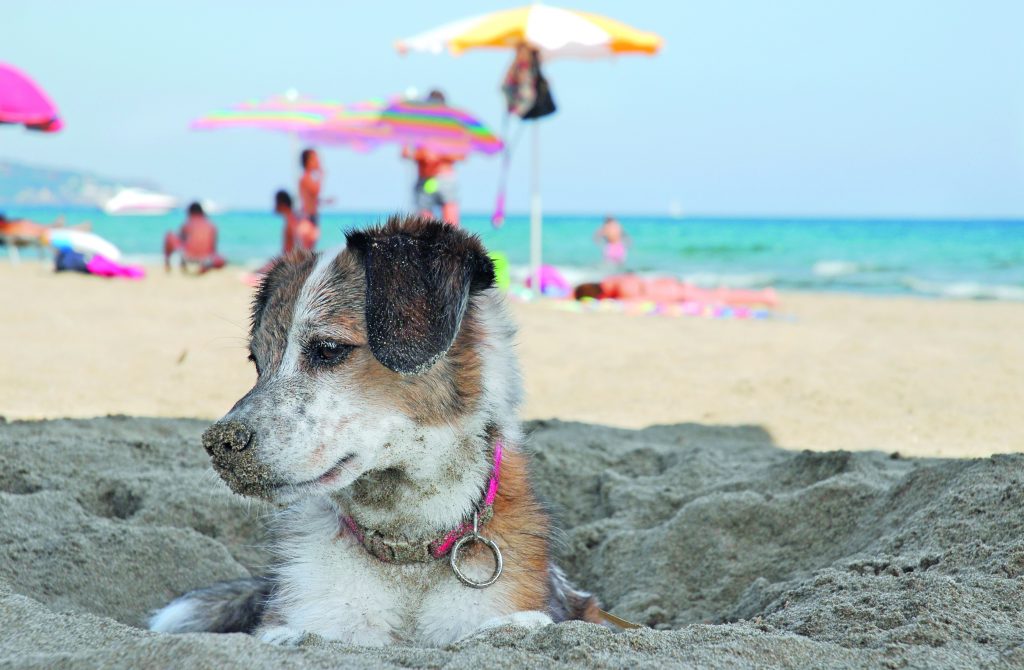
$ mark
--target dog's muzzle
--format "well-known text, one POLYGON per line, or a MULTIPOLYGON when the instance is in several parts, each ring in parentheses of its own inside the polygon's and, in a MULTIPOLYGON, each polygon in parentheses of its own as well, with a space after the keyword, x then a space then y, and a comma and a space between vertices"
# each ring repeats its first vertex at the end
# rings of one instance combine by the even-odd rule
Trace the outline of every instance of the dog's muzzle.
POLYGON ((211 458, 212 464, 220 476, 234 492, 243 495, 266 498, 275 486, 275 479, 270 469, 256 457, 256 438, 255 431, 242 421, 218 421, 205 431, 202 437, 203 446, 211 458))

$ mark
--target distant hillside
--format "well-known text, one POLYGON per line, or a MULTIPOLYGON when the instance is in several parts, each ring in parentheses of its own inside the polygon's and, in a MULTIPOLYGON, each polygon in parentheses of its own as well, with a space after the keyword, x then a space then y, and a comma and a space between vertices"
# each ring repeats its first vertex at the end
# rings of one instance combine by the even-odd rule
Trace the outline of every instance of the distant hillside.
POLYGON ((140 180, 120 180, 80 171, 35 166, 0 160, 0 207, 8 206, 100 206, 121 188, 130 186, 159 190, 154 184, 140 180))

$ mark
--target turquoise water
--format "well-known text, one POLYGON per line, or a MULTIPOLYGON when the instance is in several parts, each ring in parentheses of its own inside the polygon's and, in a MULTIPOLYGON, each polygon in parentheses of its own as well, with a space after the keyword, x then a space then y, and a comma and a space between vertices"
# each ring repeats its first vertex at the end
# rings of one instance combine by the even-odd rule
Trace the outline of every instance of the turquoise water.
MULTIPOLYGON (((633 242, 626 268, 644 274, 677 276, 706 286, 758 287, 771 286, 786 289, 934 295, 967 298, 1024 300, 1024 221, 841 220, 733 219, 676 219, 648 217, 620 217, 633 242)), ((544 260, 563 269, 571 280, 595 279, 610 272, 602 263, 600 247, 591 240, 600 216, 546 216, 544 223, 544 260)), ((212 216, 220 230, 220 250, 234 263, 256 266, 280 249, 281 219, 265 212, 229 212, 212 216)), ((68 212, 68 222, 92 221, 94 231, 119 246, 129 258, 153 262, 159 258, 164 231, 180 225, 181 215, 150 217, 111 217, 95 211, 68 212)), ((526 266, 529 255, 528 218, 511 216, 502 229, 492 230, 487 216, 466 216, 463 226, 481 235, 489 248, 505 252, 514 266, 526 266)), ((380 214, 324 214, 321 248, 343 243, 343 230, 380 219, 380 214)), ((54 218, 50 210, 11 210, 8 215, 22 215, 45 221, 54 218)))

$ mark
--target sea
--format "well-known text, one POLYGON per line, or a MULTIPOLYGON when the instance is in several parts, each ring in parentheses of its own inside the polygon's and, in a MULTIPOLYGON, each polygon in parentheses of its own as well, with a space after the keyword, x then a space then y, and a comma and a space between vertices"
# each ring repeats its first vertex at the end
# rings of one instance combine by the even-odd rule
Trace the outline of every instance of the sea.
MULTIPOLYGON (((784 290, 916 295, 967 299, 1024 301, 1024 220, 907 220, 772 218, 677 218, 646 216, 619 216, 631 241, 625 270, 648 276, 672 276, 706 287, 758 288, 771 286, 784 290)), ((617 270, 603 263, 601 248, 592 238, 602 219, 597 215, 546 215, 543 224, 543 258, 573 282, 592 281, 617 270)), ((164 233, 181 225, 181 213, 156 216, 111 216, 95 210, 62 211, 68 223, 92 222, 93 231, 117 245, 129 260, 159 263, 164 233)), ((270 211, 229 211, 211 215, 219 230, 220 251, 234 264, 257 268, 280 249, 282 220, 270 211)), ((492 228, 489 215, 464 215, 463 227, 480 235, 489 249, 502 251, 513 265, 513 275, 524 276, 529 262, 529 223, 527 215, 509 216, 501 228, 492 228)), ((384 213, 323 213, 320 249, 343 244, 346 229, 382 220, 384 213)), ((23 216, 40 221, 51 221, 57 212, 47 209, 8 209, 8 216, 23 216)))

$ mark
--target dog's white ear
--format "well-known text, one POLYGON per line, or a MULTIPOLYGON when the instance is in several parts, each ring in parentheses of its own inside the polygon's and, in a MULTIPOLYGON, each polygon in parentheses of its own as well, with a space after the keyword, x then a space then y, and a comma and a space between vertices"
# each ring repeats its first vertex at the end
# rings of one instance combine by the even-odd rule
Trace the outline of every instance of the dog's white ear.
POLYGON ((390 369, 401 374, 418 374, 427 370, 448 351, 457 336, 471 296, 494 285, 494 266, 478 238, 439 221, 418 217, 391 217, 385 225, 346 234, 347 247, 363 264, 366 281, 365 314, 369 346, 376 359, 390 369))

